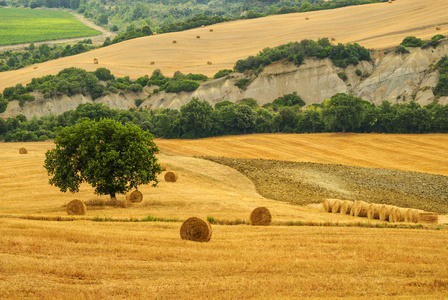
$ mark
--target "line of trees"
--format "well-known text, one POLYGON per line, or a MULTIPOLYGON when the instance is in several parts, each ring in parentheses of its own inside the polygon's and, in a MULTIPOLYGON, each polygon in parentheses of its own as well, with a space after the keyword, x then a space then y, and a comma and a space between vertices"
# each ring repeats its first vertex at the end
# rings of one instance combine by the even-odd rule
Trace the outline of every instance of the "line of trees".
POLYGON ((299 66, 304 63, 304 59, 308 57, 313 57, 321 59, 330 58, 337 67, 345 68, 349 65, 357 65, 361 60, 370 61, 370 53, 368 50, 356 43, 352 44, 349 43, 345 45, 340 43, 336 45, 331 44, 328 38, 322 38, 316 41, 306 39, 299 42, 292 42, 272 48, 266 48, 261 51, 255 56, 250 56, 246 59, 236 61, 234 69, 238 72, 244 72, 247 70, 259 70, 275 61, 287 60, 299 66))
POLYGON ((0 118, 0 141, 35 141, 53 139, 57 128, 74 125, 84 118, 97 121, 107 117, 125 124, 134 124, 161 138, 202 138, 216 136, 256 133, 317 133, 321 132, 394 133, 448 133, 448 105, 432 104, 423 107, 414 102, 398 104, 392 104, 386 101, 377 106, 352 95, 337 94, 320 104, 315 104, 303 109, 303 102, 297 94, 290 94, 279 98, 272 103, 259 107, 254 99, 246 99, 236 104, 227 101, 218 103, 213 107, 208 101, 201 101, 195 98, 178 110, 160 108, 154 111, 148 111, 143 109, 122 111, 110 108, 101 104, 81 104, 74 110, 68 111, 60 115, 49 115, 28 120, 22 115, 4 120, 0 118))
POLYGON ((39 92, 43 94, 44 98, 50 98, 59 95, 65 95, 72 96, 77 94, 90 95, 93 100, 111 93, 128 92, 141 92, 145 86, 156 85, 160 88, 154 89, 154 93, 161 91, 165 91, 169 93, 178 93, 184 91, 190 92, 196 90, 200 85, 197 81, 204 81, 208 79, 204 74, 189 74, 185 75, 178 71, 174 74, 172 78, 164 76, 159 69, 155 70, 151 77, 144 76, 139 78, 135 81, 130 80, 129 76, 121 78, 115 78, 107 68, 99 68, 93 72, 87 72, 86 70, 73 67, 62 70, 56 75, 49 75, 39 78, 34 78, 24 87, 21 83, 14 86, 5 88, 0 96, 0 113, 5 111, 9 101, 18 100, 21 107, 28 101, 34 101, 36 97, 31 94, 33 92, 39 92))
POLYGON ((92 44, 92 39, 86 39, 73 45, 58 45, 50 46, 47 44, 43 44, 36 46, 32 43, 22 51, 17 51, 19 52, 8 50, 0 53, 0 72, 18 69, 25 67, 25 66, 43 62, 59 58, 78 54, 89 51, 95 48, 92 44))

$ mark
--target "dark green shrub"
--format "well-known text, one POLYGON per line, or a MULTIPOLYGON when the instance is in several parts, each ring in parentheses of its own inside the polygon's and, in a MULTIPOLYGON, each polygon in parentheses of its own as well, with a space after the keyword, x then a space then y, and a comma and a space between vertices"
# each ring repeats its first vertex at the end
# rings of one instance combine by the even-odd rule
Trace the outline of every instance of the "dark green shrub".
POLYGON ((228 106, 232 106, 235 104, 229 101, 222 101, 215 104, 215 109, 218 110, 223 107, 228 106))
POLYGON ((171 80, 164 84, 159 90, 163 90, 168 93, 178 93, 183 91, 188 92, 194 91, 199 87, 199 83, 195 81, 191 80, 185 80, 182 79, 178 80, 171 80))
POLYGON ((145 101, 142 99, 136 99, 135 101, 135 105, 138 107, 145 101))
POLYGON ((234 85, 241 89, 246 89, 247 87, 250 83, 250 79, 244 78, 239 80, 234 84, 234 85))
POLYGON ((3 113, 6 109, 8 104, 6 100, 5 102, 5 100, 0 98, 0 113, 3 113))
POLYGON ((191 73, 187 75, 186 74, 186 78, 191 79, 189 80, 200 81, 205 81, 209 78, 205 75, 201 74, 193 74, 191 73))
POLYGON ((219 71, 214 75, 214 79, 216 79, 224 77, 233 72, 232 70, 228 69, 224 69, 219 71))
POLYGON ((414 36, 409 36, 405 38, 404 38, 400 45, 401 45, 405 47, 421 47, 424 43, 425 42, 421 39, 414 36))
POLYGON ((396 47, 394 51, 395 53, 400 54, 404 54, 409 53, 409 49, 408 51, 403 45, 400 45, 396 47))
POLYGON ((361 76, 362 75, 362 71, 360 69, 356 69, 355 73, 357 76, 361 76))
POLYGON ((347 73, 341 72, 340 72, 336 75, 338 75, 338 77, 344 81, 347 81, 348 79, 347 75, 345 74, 347 73))

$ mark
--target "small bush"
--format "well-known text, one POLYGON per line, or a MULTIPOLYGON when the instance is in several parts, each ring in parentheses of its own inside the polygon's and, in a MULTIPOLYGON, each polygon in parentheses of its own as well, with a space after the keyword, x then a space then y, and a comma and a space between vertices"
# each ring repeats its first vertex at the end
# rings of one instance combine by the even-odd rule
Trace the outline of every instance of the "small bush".
POLYGON ((250 79, 244 78, 239 80, 234 84, 234 85, 241 89, 246 89, 247 87, 250 83, 250 79))
POLYGON ((421 39, 414 36, 409 36, 404 39, 403 40, 400 45, 404 46, 405 47, 421 47, 424 43, 425 42, 421 39))
POLYGON ((233 72, 232 70, 228 69, 224 69, 219 71, 214 75, 214 79, 216 79, 224 77, 233 72))
POLYGON ((145 101, 142 99, 136 99, 135 101, 135 105, 138 107, 145 101))
POLYGON ((338 77, 344 81, 347 81, 348 79, 347 75, 345 74, 347 73, 341 72, 340 72, 336 75, 338 75, 338 77))
POLYGON ((403 45, 400 45, 396 47, 394 51, 397 54, 404 54, 409 53, 409 49, 408 51, 403 45))
POLYGON ((360 69, 356 69, 355 73, 357 76, 361 76, 362 75, 362 71, 360 69))

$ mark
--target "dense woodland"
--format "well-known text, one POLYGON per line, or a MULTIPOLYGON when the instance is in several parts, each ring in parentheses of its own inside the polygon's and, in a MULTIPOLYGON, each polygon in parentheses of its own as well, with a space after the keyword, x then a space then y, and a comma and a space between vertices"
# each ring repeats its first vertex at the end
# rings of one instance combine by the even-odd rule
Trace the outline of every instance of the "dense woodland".
POLYGON ((448 133, 448 105, 433 104, 423 107, 416 103, 392 104, 386 101, 378 106, 351 95, 337 94, 318 105, 313 105, 303 108, 303 102, 297 94, 290 94, 279 98, 260 108, 254 99, 245 99, 237 104, 226 102, 217 103, 214 107, 208 102, 194 98, 179 110, 167 109, 160 109, 148 111, 143 109, 122 111, 110 108, 101 104, 81 104, 75 109, 59 115, 49 115, 28 120, 22 115, 4 120, 0 118, 0 141, 36 141, 54 138, 56 129, 60 126, 64 127, 73 125, 83 118, 94 120, 109 118, 125 123, 134 124, 160 138, 200 138, 216 136, 258 133, 279 133, 355 132, 400 133, 448 133))

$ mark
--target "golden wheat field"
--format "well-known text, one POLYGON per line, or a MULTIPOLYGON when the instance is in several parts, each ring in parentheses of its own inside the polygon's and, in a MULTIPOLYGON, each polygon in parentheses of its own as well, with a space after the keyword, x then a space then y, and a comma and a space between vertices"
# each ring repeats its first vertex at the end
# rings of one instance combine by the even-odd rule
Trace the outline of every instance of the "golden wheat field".
POLYGON ((110 69, 114 75, 121 77, 128 76, 132 79, 151 74, 156 69, 160 69, 165 75, 170 76, 177 71, 184 73, 201 73, 211 77, 220 69, 232 69, 236 61, 257 53, 267 47, 273 47, 293 41, 326 37, 334 39, 336 43, 356 42, 368 48, 381 49, 397 46, 406 36, 413 35, 423 39, 428 39, 437 34, 448 35, 448 2, 444 0, 397 0, 392 3, 381 3, 341 8, 332 10, 271 16, 263 18, 223 23, 185 31, 139 38, 78 55, 47 62, 8 72, 0 73, 0 90, 18 83, 26 84, 33 78, 38 78, 50 74, 56 74, 64 68, 75 67, 93 71, 101 67, 110 69), (96 57, 98 64, 93 64, 96 57))
POLYGON ((231 168, 192 156, 209 155, 347 163, 341 154, 354 155, 353 164, 360 164, 355 148, 368 158, 361 163, 396 168, 444 172, 438 165, 446 164, 445 135, 317 135, 250 135, 230 138, 226 137, 191 141, 155 140, 160 149, 159 160, 166 163, 167 170, 179 174, 176 183, 165 182, 161 173, 158 188, 145 186, 138 189, 144 194, 143 202, 128 207, 88 206, 86 216, 67 217, 64 206, 72 199, 95 203, 107 200, 108 196, 95 196, 89 186, 83 186, 78 194, 62 193, 47 184, 48 179, 42 166, 46 151, 54 146, 53 142, 19 143, 0 143, 0 298, 77 299, 119 298, 182 299, 260 299, 365 298, 445 299, 448 292, 448 232, 445 226, 417 228, 381 228, 381 223, 343 215, 325 213, 320 206, 301 207, 260 197, 250 180, 231 168), (228 221, 240 220, 240 225, 212 225, 212 238, 207 244, 181 240, 179 232, 181 221, 191 216, 228 221), (251 226, 247 224, 252 210, 262 206, 271 210, 273 221, 272 226, 251 226), (412 167, 393 161, 412 155, 414 162, 412 167), (149 215, 161 218, 169 222, 140 222, 149 215), (290 221, 322 226, 284 226, 290 221), (391 157, 384 155, 393 142, 396 151, 391 157), (27 154, 18 154, 21 147, 27 148, 27 154))

